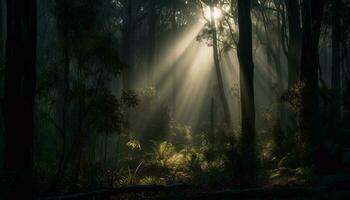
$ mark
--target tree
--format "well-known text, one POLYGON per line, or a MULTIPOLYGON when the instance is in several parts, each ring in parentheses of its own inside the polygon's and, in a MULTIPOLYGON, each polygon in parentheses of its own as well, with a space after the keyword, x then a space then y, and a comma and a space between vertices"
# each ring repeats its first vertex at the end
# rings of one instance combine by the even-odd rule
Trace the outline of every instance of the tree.
POLYGON ((301 33, 302 35, 301 27, 300 10, 300 6, 299 1, 295 0, 285 0, 286 9, 288 18, 288 27, 289 39, 287 56, 288 62, 288 86, 289 88, 296 84, 299 78, 300 70, 301 54, 300 56, 301 50, 301 33))
POLYGON ((300 136, 299 140, 301 144, 302 157, 308 164, 317 164, 320 158, 317 156, 321 156, 318 151, 320 150, 320 135, 318 130, 319 120, 318 84, 319 78, 318 70, 320 65, 319 61, 318 50, 319 40, 324 7, 326 0, 303 0, 303 33, 302 46, 301 67, 300 80, 302 85, 300 93, 301 93, 301 107, 299 113, 299 122, 300 136))
POLYGON ((257 165, 256 161, 255 142, 255 114, 254 91, 254 66, 252 54, 252 26, 250 10, 251 10, 251 0, 238 0, 238 17, 239 39, 237 51, 238 58, 240 66, 240 80, 241 94, 242 130, 240 141, 241 167, 240 171, 240 175, 243 180, 243 184, 249 184, 249 183, 255 175, 257 165))
MULTIPOLYGON (((51 76, 59 78, 51 80, 51 87, 50 91, 55 90, 58 95, 50 100, 54 102, 57 110, 55 118, 50 116, 50 110, 44 108, 43 111, 49 120, 60 134, 62 146, 55 177, 52 185, 50 189, 55 190, 64 174, 69 162, 74 162, 76 176, 72 179, 74 183, 80 170, 79 168, 81 157, 85 156, 82 151, 87 150, 84 145, 88 142, 95 142, 89 140, 92 134, 98 131, 87 122, 87 117, 91 110, 91 106, 87 102, 96 95, 96 98, 103 94, 96 91, 108 88, 111 80, 120 74, 122 64, 119 58, 119 53, 116 49, 113 41, 111 32, 114 31, 117 25, 112 23, 110 19, 114 16, 113 2, 105 1, 97 1, 91 2, 87 0, 83 1, 75 2, 64 0, 56 0, 54 13, 58 32, 58 36, 60 43, 58 51, 60 60, 53 66, 54 70, 44 69, 44 77, 39 77, 46 79, 51 76), (102 8, 104 12, 97 12, 102 8)), ((44 92, 43 96, 47 95, 48 91, 44 92)))
POLYGON ((3 2, 4 1, 0 0, 0 13, 1 11, 0 18, 0 75, 2 75, 3 65, 4 60, 3 55, 4 57, 4 45, 5 47, 4 42, 4 31, 3 27, 4 23, 4 7, 3 2))
POLYGON ((214 16, 214 11, 215 3, 211 3, 213 4, 210 4, 211 18, 211 28, 213 43, 213 53, 214 61, 216 72, 219 89, 220 99, 223 107, 225 118, 225 122, 227 127, 229 131, 232 131, 232 120, 229 107, 225 93, 223 81, 220 64, 219 56, 218 43, 215 17, 214 16))
POLYGON ((332 109, 334 120, 339 120, 340 116, 340 100, 341 96, 340 85, 340 66, 341 56, 340 47, 341 31, 340 22, 341 18, 340 11, 340 0, 333 0, 332 3, 331 13, 332 17, 332 88, 334 92, 334 96, 332 104, 332 109))
POLYGON ((33 144, 34 122, 33 118, 36 80, 36 30, 36 0, 30 0, 24 1, 18 0, 7 0, 7 30, 6 53, 5 85, 4 94, 4 108, 5 140, 5 150, 4 169, 13 175, 15 182, 9 194, 8 199, 32 199, 32 164, 33 144))
POLYGON ((130 82, 132 66, 131 60, 132 50, 132 43, 131 43, 133 35, 133 14, 134 16, 133 9, 133 0, 125 0, 125 8, 124 21, 122 31, 122 36, 123 40, 122 45, 122 61, 128 65, 128 67, 124 68, 122 72, 122 77, 123 89, 128 91, 131 87, 130 82))
POLYGON ((59 131, 61 135, 62 139, 62 152, 58 162, 58 169, 51 189, 55 189, 60 180, 63 169, 66 154, 67 138, 67 115, 69 103, 68 98, 70 86, 70 53, 71 49, 70 44, 70 40, 68 36, 71 29, 70 24, 70 20, 71 13, 69 13, 69 1, 64 0, 62 1, 56 1, 56 15, 57 25, 58 31, 60 35, 62 44, 62 54, 63 76, 63 81, 61 85, 62 93, 62 99, 58 107, 58 111, 61 124, 59 131))
POLYGON ((148 58, 147 80, 149 86, 156 86, 155 81, 154 73, 156 62, 155 63, 156 49, 156 44, 158 17, 157 2, 153 0, 149 2, 149 22, 148 20, 149 26, 148 31, 149 41, 148 48, 149 53, 148 58))

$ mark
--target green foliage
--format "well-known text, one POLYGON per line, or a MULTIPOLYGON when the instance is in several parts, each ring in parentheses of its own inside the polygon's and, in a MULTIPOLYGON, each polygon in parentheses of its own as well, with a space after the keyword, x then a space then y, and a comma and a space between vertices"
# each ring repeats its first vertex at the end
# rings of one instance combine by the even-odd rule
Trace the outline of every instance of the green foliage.
POLYGON ((278 162, 278 160, 276 156, 274 156, 274 146, 275 146, 273 142, 269 141, 270 142, 267 142, 262 145, 261 145, 260 159, 263 167, 266 168, 270 169, 275 167, 277 166, 276 162, 278 162))
POLYGON ((274 186, 291 186, 304 185, 309 182, 311 181, 311 180, 314 176, 312 172, 313 171, 310 167, 300 168, 296 168, 296 169, 284 167, 280 167, 270 172, 269 177, 270 181, 269 185, 270 184, 274 186))
POLYGON ((297 150, 293 150, 290 152, 281 159, 280 160, 278 164, 278 167, 283 167, 296 168, 302 166, 303 166, 303 161, 301 157, 301 153, 297 150))
POLYGON ((193 134, 190 126, 184 125, 176 122, 172 120, 170 123, 170 136, 169 140, 177 147, 181 147, 180 146, 189 144, 192 140, 193 138, 193 134))
POLYGON ((288 104, 293 112, 298 112, 301 106, 301 92, 304 87, 305 87, 305 83, 301 82, 298 82, 288 90, 283 93, 280 100, 283 102, 288 103, 288 104))
POLYGON ((142 150, 141 145, 141 144, 138 140, 133 137, 130 137, 129 141, 126 143, 126 146, 130 148, 131 150, 136 151, 140 151, 142 150))
POLYGON ((142 97, 143 101, 145 101, 153 99, 156 95, 156 89, 153 87, 144 87, 146 88, 141 88, 137 89, 137 93, 140 97, 141 99, 142 97))
POLYGON ((139 182, 141 183, 139 184, 150 185, 164 185, 166 184, 164 180, 164 179, 154 176, 146 176, 143 178, 141 178, 139 182))
POLYGON ((138 166, 137 166, 135 170, 132 171, 130 168, 127 168, 127 174, 123 176, 122 181, 123 179, 122 184, 127 185, 135 184, 137 176, 137 174, 143 162, 140 162, 138 166))
POLYGON ((170 143, 166 141, 159 142, 155 141, 151 141, 153 144, 152 148, 151 157, 161 166, 166 166, 168 163, 168 161, 171 157, 174 154, 175 150, 174 146, 170 143))
POLYGON ((90 102, 90 110, 89 121, 94 128, 98 131, 103 132, 113 133, 115 132, 120 133, 122 129, 127 123, 124 117, 123 108, 122 102, 118 101, 118 99, 114 96, 103 91, 101 95, 97 95, 94 93, 90 102))

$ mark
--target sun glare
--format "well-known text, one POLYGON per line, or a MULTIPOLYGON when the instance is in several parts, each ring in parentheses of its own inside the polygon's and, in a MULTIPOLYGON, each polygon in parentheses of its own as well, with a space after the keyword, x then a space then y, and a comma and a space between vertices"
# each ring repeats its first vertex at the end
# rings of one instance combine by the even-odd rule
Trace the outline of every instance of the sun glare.
POLYGON ((222 17, 222 11, 218 8, 215 7, 213 13, 211 13, 210 7, 206 7, 205 10, 205 18, 209 20, 211 19, 211 15, 213 15, 214 19, 217 20, 221 19, 222 17))
POLYGON ((220 19, 222 16, 221 10, 220 10, 216 8, 214 8, 214 12, 212 13, 215 20, 216 19, 220 19))

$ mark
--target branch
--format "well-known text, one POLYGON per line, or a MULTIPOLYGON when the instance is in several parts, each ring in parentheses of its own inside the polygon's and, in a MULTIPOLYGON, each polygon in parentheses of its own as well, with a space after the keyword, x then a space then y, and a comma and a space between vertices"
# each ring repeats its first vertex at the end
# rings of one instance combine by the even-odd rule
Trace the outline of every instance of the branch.
POLYGON ((261 4, 257 4, 257 7, 260 9, 269 10, 274 12, 278 12, 279 11, 275 8, 268 6, 263 5, 261 4))
MULTIPOLYGON (((281 28, 281 38, 282 48, 284 53, 288 58, 288 50, 287 46, 289 46, 288 41, 288 37, 286 24, 287 22, 285 14, 285 8, 283 4, 279 5, 279 12, 278 12, 281 16, 282 19, 280 20, 282 21, 281 28)), ((277 22, 280 23, 280 21, 277 22)))
POLYGON ((226 18, 224 18, 224 19, 228 25, 231 37, 233 41, 235 46, 237 47, 238 45, 238 41, 236 41, 236 39, 233 33, 234 33, 234 32, 231 26, 230 27, 230 23, 228 19, 226 18))

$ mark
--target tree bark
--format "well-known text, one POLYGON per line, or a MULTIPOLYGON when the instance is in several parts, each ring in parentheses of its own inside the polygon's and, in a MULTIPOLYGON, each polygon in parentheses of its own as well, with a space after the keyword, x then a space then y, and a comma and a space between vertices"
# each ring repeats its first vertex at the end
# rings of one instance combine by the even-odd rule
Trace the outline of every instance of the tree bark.
MULTIPOLYGON (((4 1, 0 0, 0 69, 1 71, 4 63, 4 45, 5 47, 4 42, 4 17, 5 19, 4 12, 4 7, 3 2, 4 1)), ((1 73, 0 75, 2 76, 1 73)), ((1 76, 0 78, 2 78, 1 76)))
POLYGON ((149 65, 147 72, 149 73, 147 74, 148 84, 150 86, 157 86, 157 84, 155 84, 155 79, 154 75, 155 69, 155 63, 156 45, 156 41, 157 21, 157 11, 156 4, 153 0, 151 3, 150 1, 150 14, 148 24, 149 22, 149 29, 148 31, 149 39, 148 43, 149 41, 148 48, 149 46, 148 63, 148 67, 149 65))
POLYGON ((334 93, 332 105, 332 116, 334 116, 334 120, 339 120, 340 116, 340 100, 341 96, 340 83, 340 59, 341 61, 340 52, 340 37, 341 32, 340 25, 340 17, 339 13, 340 7, 340 1, 338 0, 333 0, 332 3, 332 88, 334 93))
POLYGON ((238 0, 238 15, 239 37, 239 41, 237 50, 240 67, 240 76, 241 98, 242 120, 242 132, 240 142, 241 164, 241 169, 242 173, 241 176, 243 180, 242 184, 249 184, 249 183, 255 175, 256 171, 256 167, 255 132, 255 115, 254 92, 254 66, 252 54, 252 26, 250 10, 251 10, 251 0, 238 0))
POLYGON ((36 12, 36 0, 7 0, 7 30, 6 53, 5 86, 4 95, 5 149, 4 170, 13 174, 15 182, 9 193, 8 199, 32 199, 32 170, 34 119, 33 121, 36 77, 36 39, 37 35, 36 12))
POLYGON ((61 178, 64 173, 64 168, 66 160, 67 140, 67 114, 69 105, 69 101, 70 79, 70 58, 69 53, 70 49, 69 40, 67 34, 67 30, 61 30, 62 32, 63 48, 63 62, 64 68, 63 81, 63 90, 62 105, 58 106, 60 110, 58 111, 61 122, 61 130, 58 131, 60 132, 62 139, 62 150, 58 163, 58 167, 54 181, 51 190, 55 190, 57 186, 60 182, 61 178))
POLYGON ((105 134, 105 138, 103 139, 105 139, 104 144, 104 168, 106 172, 108 168, 107 164, 108 152, 108 133, 109 135, 108 130, 105 134))
POLYGON ((318 51, 321 23, 323 16, 323 11, 326 0, 303 0, 303 35, 302 46, 301 69, 300 79, 302 83, 301 94, 301 107, 299 113, 299 122, 300 136, 299 140, 301 145, 302 155, 306 162, 310 164, 316 164, 320 158, 317 157, 322 155, 317 153, 320 148, 319 139, 320 135, 318 130, 319 120, 318 84, 319 77, 318 70, 320 65, 318 51))
POLYGON ((133 19, 132 20, 133 13, 133 9, 132 4, 133 6, 133 0, 127 0, 126 3, 126 9, 125 22, 122 33, 123 42, 122 45, 122 57, 123 61, 126 65, 122 71, 122 77, 123 89, 128 91, 131 87, 130 83, 132 67, 131 56, 131 36, 132 32, 131 28, 133 19))
POLYGON ((288 22, 289 39, 287 56, 288 62, 288 87, 290 88, 295 84, 296 84, 299 78, 300 71, 301 57, 301 36, 302 32, 301 28, 300 5, 298 0, 285 0, 286 10, 287 10, 288 22))

